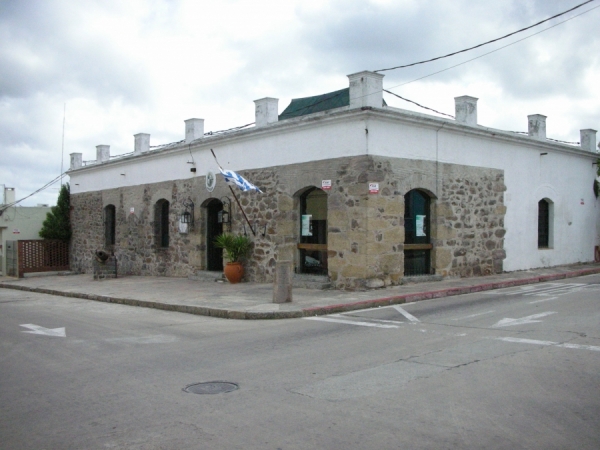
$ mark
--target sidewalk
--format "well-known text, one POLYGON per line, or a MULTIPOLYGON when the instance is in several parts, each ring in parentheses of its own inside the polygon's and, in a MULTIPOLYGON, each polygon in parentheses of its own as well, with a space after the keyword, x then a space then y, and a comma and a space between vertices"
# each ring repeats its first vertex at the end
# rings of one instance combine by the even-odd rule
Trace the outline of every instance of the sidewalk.
POLYGON ((0 288, 14 289, 114 303, 232 319, 281 319, 328 314, 450 296, 556 280, 600 273, 600 264, 590 263, 507 273, 498 275, 409 284, 381 289, 358 292, 293 288, 293 302, 282 304, 272 304, 272 284, 241 283, 236 285, 207 281, 195 281, 182 278, 127 276, 121 278, 94 281, 91 274, 60 276, 41 276, 21 279, 0 277, 0 288))

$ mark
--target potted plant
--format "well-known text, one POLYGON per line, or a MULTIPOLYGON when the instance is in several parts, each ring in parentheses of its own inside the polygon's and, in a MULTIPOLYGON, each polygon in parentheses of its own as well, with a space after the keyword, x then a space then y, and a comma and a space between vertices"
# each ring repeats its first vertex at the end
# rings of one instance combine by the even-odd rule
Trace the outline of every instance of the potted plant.
POLYGON ((244 269, 241 260, 248 256, 252 249, 252 242, 246 235, 238 235, 230 233, 224 233, 215 238, 215 246, 224 249, 225 253, 225 257, 228 261, 224 269, 224 274, 230 283, 239 283, 244 274, 244 269))

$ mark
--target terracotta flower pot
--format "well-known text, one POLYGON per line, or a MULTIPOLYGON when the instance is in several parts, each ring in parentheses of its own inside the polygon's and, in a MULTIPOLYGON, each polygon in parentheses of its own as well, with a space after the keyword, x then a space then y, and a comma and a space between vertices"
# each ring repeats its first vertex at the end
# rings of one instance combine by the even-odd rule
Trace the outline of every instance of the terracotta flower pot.
POLYGON ((228 281, 233 284, 240 282, 244 274, 244 270, 243 265, 239 262, 228 262, 224 268, 224 273, 228 281))

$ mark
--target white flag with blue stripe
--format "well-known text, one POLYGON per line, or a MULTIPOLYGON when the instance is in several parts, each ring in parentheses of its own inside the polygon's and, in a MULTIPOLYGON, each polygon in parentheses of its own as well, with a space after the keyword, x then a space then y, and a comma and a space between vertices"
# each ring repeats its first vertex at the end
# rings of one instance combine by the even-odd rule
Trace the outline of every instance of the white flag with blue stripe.
POLYGON ((243 191, 247 191, 254 190, 261 193, 263 192, 257 187, 232 170, 223 170, 221 167, 220 170, 226 182, 229 183, 233 182, 243 191))

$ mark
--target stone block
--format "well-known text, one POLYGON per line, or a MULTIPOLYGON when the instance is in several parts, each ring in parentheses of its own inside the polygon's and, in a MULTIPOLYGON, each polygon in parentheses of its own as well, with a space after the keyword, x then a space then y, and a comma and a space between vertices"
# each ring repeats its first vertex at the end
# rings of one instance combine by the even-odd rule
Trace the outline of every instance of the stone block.
POLYGON ((366 283, 366 287, 370 289, 375 289, 384 288, 385 286, 385 281, 379 278, 370 278, 372 279, 368 279, 366 283))
POLYGON ((435 215, 438 217, 452 217, 454 214, 451 206, 447 203, 441 202, 437 202, 434 207, 435 211, 435 215))
POLYGON ((367 195, 368 195, 368 183, 358 183, 356 184, 350 185, 348 188, 348 194, 352 196, 363 197, 367 195))
POLYGON ((278 223, 277 228, 277 233, 280 235, 292 235, 296 233, 297 229, 299 226, 296 222, 296 221, 287 220, 283 220, 278 223))
POLYGON ((349 252, 351 243, 346 233, 337 233, 333 234, 328 234, 328 249, 336 251, 341 251, 348 250, 349 252))
POLYGON ((340 228, 343 231, 349 228, 349 221, 348 214, 346 210, 330 210, 328 213, 328 226, 340 228))
POLYGON ((383 231, 388 230, 391 226, 390 222, 388 220, 382 219, 369 219, 368 223, 367 224, 367 229, 373 231, 383 231))
POLYGON ((433 265, 436 269, 443 269, 449 267, 452 261, 452 254, 450 249, 446 248, 435 248, 432 252, 433 265))
POLYGON ((341 275, 346 278, 366 278, 366 269, 364 266, 352 265, 345 265, 341 271, 341 275))
POLYGON ((455 229, 451 227, 444 225, 443 225, 435 227, 438 229, 436 229, 435 238, 440 240, 444 240, 453 239, 457 237, 457 233, 455 229))
POLYGON ((388 244, 386 244, 378 242, 369 242, 366 244, 367 250, 367 254, 370 255, 381 255, 390 251, 391 251, 391 246, 388 244))
POLYGON ((400 226, 387 230, 383 234, 383 242, 387 244, 395 244, 404 242, 405 238, 405 228, 400 226))
POLYGON ((379 256, 379 263, 380 267, 385 274, 401 273, 403 269, 403 254, 399 253, 390 254, 384 255, 379 256))
POLYGON ((279 194, 277 200, 278 204, 277 209, 281 212, 285 212, 292 211, 294 207, 294 203, 293 198, 287 195, 279 194))

